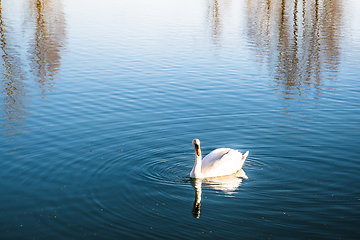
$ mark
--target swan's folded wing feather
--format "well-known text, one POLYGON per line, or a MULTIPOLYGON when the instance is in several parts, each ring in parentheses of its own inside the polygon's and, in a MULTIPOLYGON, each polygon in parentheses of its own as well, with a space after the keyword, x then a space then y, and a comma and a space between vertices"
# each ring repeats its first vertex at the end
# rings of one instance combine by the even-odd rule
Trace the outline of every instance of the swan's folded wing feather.
POLYGON ((212 152, 207 156, 203 159, 202 173, 207 176, 210 177, 220 176, 227 175, 234 173, 242 167, 243 163, 242 159, 242 155, 239 151, 227 148, 217 149, 212 152))
POLYGON ((230 148, 219 148, 214 150, 204 157, 202 161, 202 169, 206 169, 204 170, 211 168, 214 164, 215 163, 231 150, 230 148))

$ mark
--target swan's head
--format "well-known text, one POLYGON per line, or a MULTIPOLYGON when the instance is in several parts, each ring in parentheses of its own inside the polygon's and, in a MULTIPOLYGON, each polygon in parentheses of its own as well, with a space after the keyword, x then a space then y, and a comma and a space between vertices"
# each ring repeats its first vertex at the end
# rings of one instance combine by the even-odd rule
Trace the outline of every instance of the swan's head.
POLYGON ((194 139, 192 142, 192 144, 195 150, 195 152, 197 156, 201 156, 200 144, 200 140, 198 139, 194 139))

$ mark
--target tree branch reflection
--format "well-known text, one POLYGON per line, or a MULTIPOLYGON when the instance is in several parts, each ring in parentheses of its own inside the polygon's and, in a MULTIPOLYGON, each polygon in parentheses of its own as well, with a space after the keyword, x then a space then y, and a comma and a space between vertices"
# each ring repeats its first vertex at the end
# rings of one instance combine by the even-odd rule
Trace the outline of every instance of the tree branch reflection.
POLYGON ((207 18, 209 22, 211 31, 211 35, 213 42, 214 45, 220 47, 220 41, 221 33, 222 29, 221 28, 222 26, 220 13, 219 4, 218 0, 210 0, 208 7, 207 18))
POLYGON ((60 52, 64 46, 66 37, 65 28, 65 20, 60 3, 52 0, 35 0, 31 1, 33 7, 32 9, 35 20, 35 36, 34 41, 31 45, 32 49, 30 59, 32 63, 31 65, 31 69, 35 76, 40 88, 42 89, 43 93, 47 92, 52 87, 52 83, 59 70, 61 57, 60 52))
POLYGON ((297 0, 248 0, 247 5, 247 14, 248 34, 250 41, 253 45, 258 57, 269 65, 271 74, 274 76, 277 88, 286 99, 298 100, 299 96, 315 95, 314 98, 318 98, 323 88, 323 79, 336 79, 340 60, 340 54, 339 50, 341 34, 340 29, 342 25, 342 0, 337 0, 323 1, 317 0, 313 1, 297 0))
POLYGON ((51 89, 54 80, 59 71, 61 61, 61 57, 60 53, 65 45, 66 35, 66 31, 65 18, 62 9, 61 2, 49 0, 29 0, 21 3, 25 10, 17 14, 11 14, 11 2, 8 1, 4 10, 0 0, 0 41, 1 43, 3 66, 1 70, 3 74, 2 80, 3 84, 4 104, 3 110, 5 114, 3 117, 7 122, 2 124, 7 130, 5 134, 12 134, 21 133, 25 127, 23 123, 29 114, 26 110, 30 104, 30 100, 27 94, 30 90, 29 88, 31 84, 30 80, 35 79, 43 94, 51 89), (22 18, 25 24, 19 25, 16 24, 17 18, 22 18))
POLYGON ((1 70, 3 74, 3 94, 5 95, 4 100, 4 106, 3 110, 5 114, 3 117, 8 122, 1 124, 9 130, 4 133, 9 135, 22 132, 22 128, 21 124, 25 118, 28 114, 26 111, 27 103, 28 101, 26 97, 25 71, 23 65, 23 63, 20 59, 19 54, 13 45, 7 43, 7 37, 12 33, 7 31, 3 18, 3 12, 1 0, 0 2, 0 39, 2 52, 3 66, 4 66, 1 70))

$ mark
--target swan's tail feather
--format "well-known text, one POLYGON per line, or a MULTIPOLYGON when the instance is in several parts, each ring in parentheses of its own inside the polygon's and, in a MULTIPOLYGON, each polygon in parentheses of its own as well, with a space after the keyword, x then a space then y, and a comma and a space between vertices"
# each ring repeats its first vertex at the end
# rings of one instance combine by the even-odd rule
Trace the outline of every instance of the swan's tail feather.
POLYGON ((246 153, 242 155, 240 162, 241 165, 240 165, 239 169, 241 169, 244 164, 247 157, 249 153, 249 151, 246 152, 246 153))
POLYGON ((249 153, 249 151, 247 151, 244 155, 243 153, 242 160, 242 161, 246 159, 249 153))

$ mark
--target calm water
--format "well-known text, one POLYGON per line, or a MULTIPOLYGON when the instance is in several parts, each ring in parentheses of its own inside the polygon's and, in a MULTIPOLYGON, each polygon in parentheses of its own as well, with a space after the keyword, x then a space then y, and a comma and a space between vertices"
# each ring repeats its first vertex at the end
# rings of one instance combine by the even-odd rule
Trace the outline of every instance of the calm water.
POLYGON ((0 173, 0 239, 157 239, 161 238, 194 239, 206 238, 257 239, 360 239, 360 233, 360 94, 360 4, 358 0, 247 0, 237 1, 137 0, 105 1, 1 0, 0 57, 1 94, 0 173), (193 138, 200 138, 204 155, 219 147, 229 147, 250 153, 241 176, 193 182, 188 176, 194 162, 193 138), (201 209, 192 213, 193 203, 201 200, 201 209))

